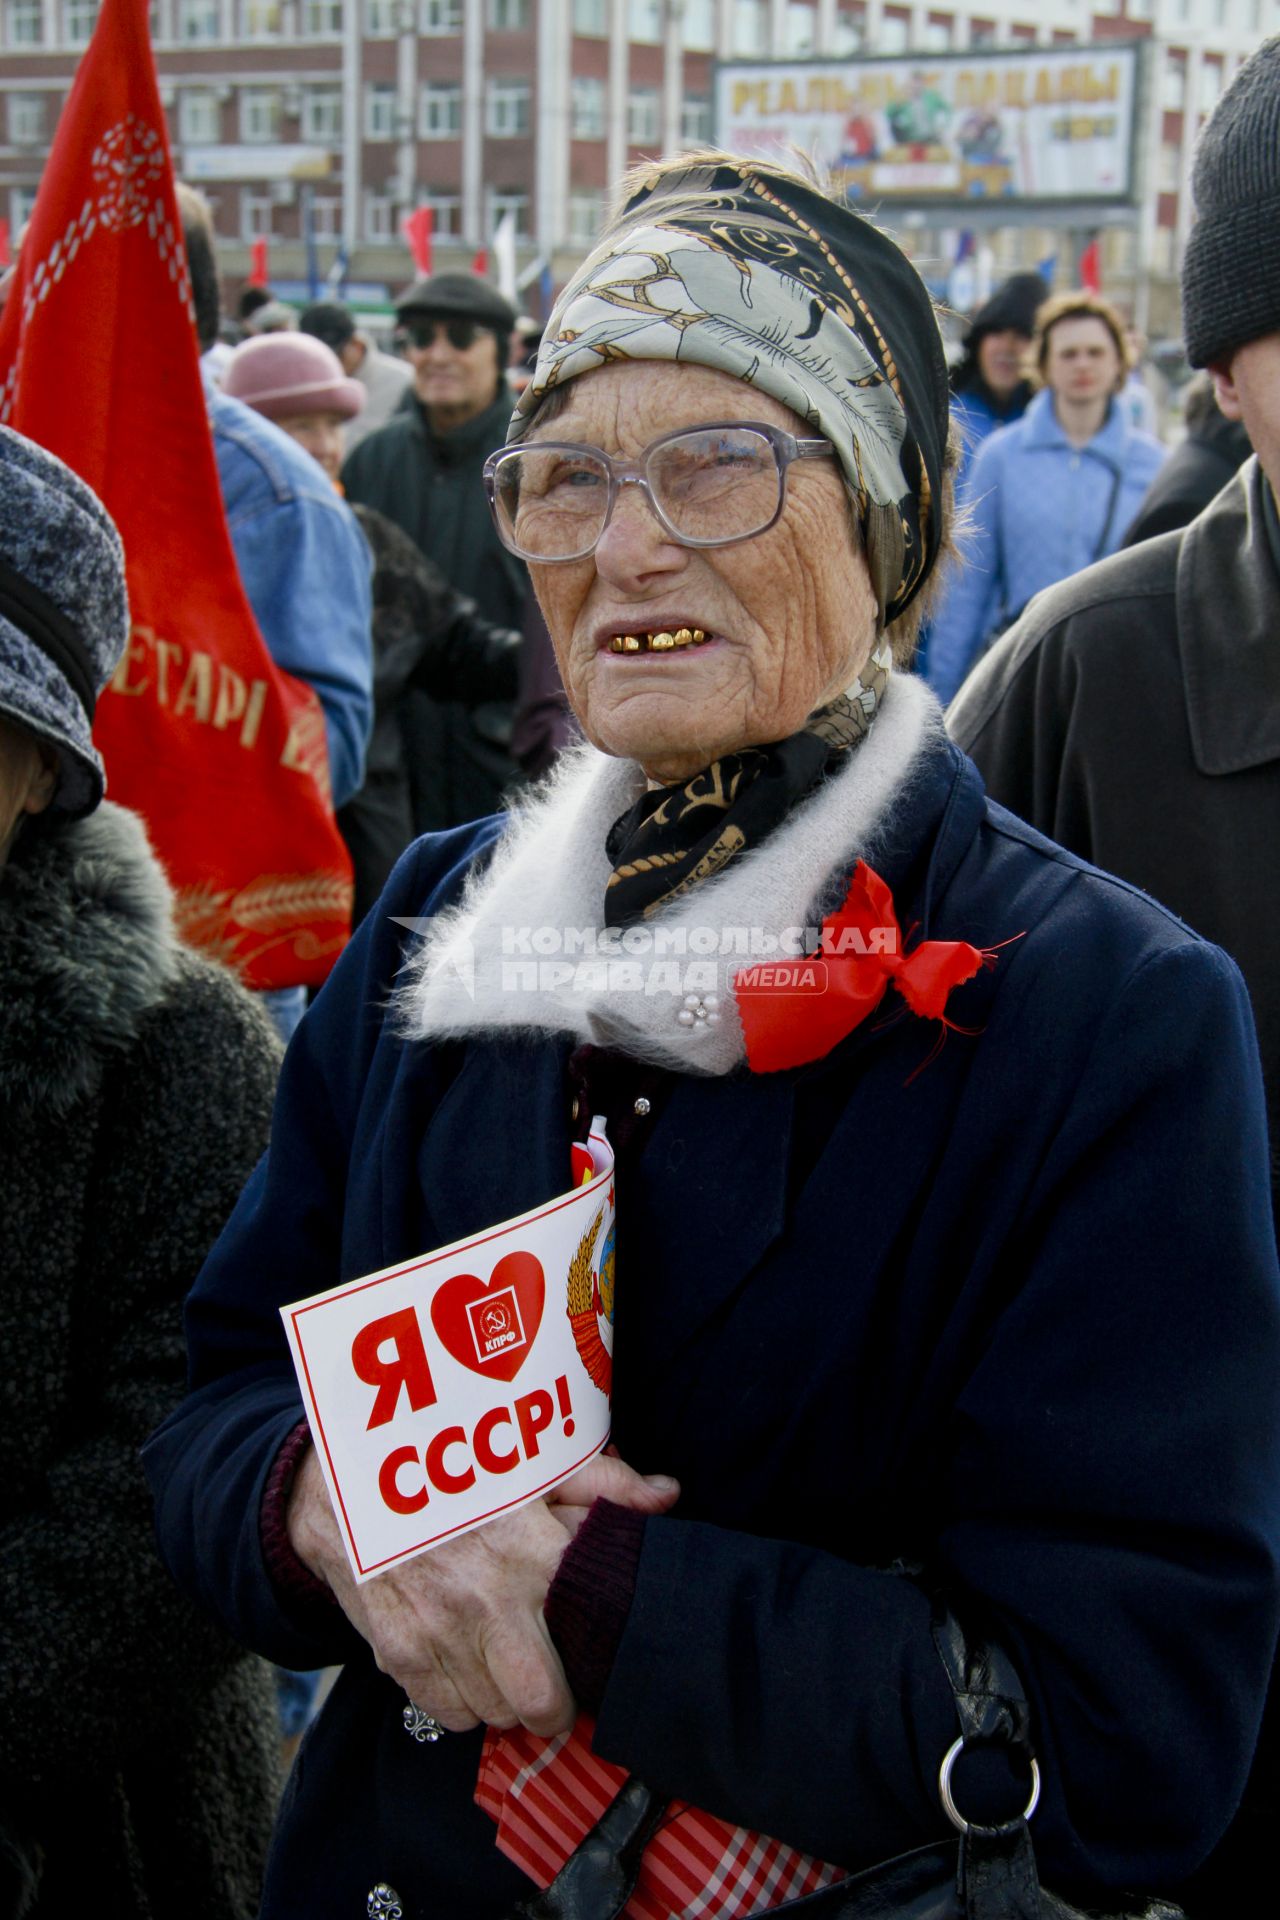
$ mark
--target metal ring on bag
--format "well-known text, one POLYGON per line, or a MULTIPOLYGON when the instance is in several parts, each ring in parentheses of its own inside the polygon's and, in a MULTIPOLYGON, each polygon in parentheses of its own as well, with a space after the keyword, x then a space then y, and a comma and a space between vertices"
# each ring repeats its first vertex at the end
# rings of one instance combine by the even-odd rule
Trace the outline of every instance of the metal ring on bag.
MULTIPOLYGON (((962 1835, 968 1832, 970 1824, 959 1812, 951 1793, 951 1779, 955 1763, 966 1744, 964 1735, 956 1739, 945 1755, 939 1771, 939 1794, 943 1808, 952 1823, 962 1835)), ((1041 1788, 1040 1772, 1036 1758, 1030 1757, 1031 1779, 1030 1797, 1021 1818, 1028 1821, 1038 1806, 1041 1788)))

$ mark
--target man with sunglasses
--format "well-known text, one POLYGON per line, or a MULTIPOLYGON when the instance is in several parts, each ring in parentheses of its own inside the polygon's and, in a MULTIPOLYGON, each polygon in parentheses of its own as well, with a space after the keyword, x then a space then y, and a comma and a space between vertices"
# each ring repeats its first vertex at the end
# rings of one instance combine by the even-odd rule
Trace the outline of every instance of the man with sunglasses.
MULTIPOLYGON (((522 562, 501 545, 488 511, 481 476, 486 455, 504 443, 514 401, 505 373, 515 312, 498 291, 474 273, 441 273, 416 282, 396 304, 400 338, 414 378, 405 400, 387 424, 354 447, 341 472, 348 499, 380 511, 410 535, 456 590, 472 599, 487 620, 512 629, 522 626, 528 582, 522 562)), ((513 708, 496 702, 470 709, 408 693, 401 716, 408 751, 416 831, 425 832, 460 825, 498 809, 504 789, 519 776, 509 752, 513 708)))

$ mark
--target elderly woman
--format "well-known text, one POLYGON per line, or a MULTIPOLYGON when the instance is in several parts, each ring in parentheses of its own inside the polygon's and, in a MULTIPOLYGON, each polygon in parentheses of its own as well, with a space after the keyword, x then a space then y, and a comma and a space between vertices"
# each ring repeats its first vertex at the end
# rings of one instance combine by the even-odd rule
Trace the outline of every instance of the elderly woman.
POLYGON ((263 1914, 495 1917, 509 1912, 750 1915, 813 1896, 834 1913, 859 1872, 882 1913, 908 1911, 906 1875, 950 1859, 928 1914, 957 1914, 955 1835, 939 1792, 940 1763, 996 1696, 1028 1698, 1029 1737, 979 1756, 956 1792, 1006 1852, 964 1882, 983 1914, 1027 1913, 1027 1750, 1039 1761, 1038 1870, 1119 1907, 1119 1887, 1175 1885, 1225 1829, 1247 1773, 1277 1621, 1280 1312, 1255 1043, 1234 967, 1163 911, 994 810, 905 663, 921 593, 947 543, 947 388, 939 335, 923 284, 887 236, 784 169, 704 156, 648 173, 562 297, 489 484, 502 538, 529 562, 586 746, 520 817, 422 841, 407 854, 290 1049, 269 1152, 189 1302, 192 1395, 148 1447, 163 1546, 179 1578, 274 1658, 344 1663, 286 1794, 263 1914), (592 1114, 606 1116, 617 1151, 614 1446, 553 1494, 356 1586, 345 1560, 279 1325, 280 1305, 483 1231, 559 1195, 592 1114), (958 1671, 959 1634, 988 1646, 987 1678, 958 1671))

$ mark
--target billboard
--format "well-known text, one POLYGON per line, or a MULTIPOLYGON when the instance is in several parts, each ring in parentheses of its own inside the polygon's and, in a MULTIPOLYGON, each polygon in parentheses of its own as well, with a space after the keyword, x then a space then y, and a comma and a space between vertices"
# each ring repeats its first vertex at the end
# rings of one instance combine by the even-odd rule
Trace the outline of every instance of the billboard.
POLYGON ((791 145, 813 156, 853 201, 1073 203, 1130 201, 1135 197, 1134 156, 1139 47, 1131 44, 842 61, 723 64, 716 69, 716 144, 742 154, 780 155, 791 145))

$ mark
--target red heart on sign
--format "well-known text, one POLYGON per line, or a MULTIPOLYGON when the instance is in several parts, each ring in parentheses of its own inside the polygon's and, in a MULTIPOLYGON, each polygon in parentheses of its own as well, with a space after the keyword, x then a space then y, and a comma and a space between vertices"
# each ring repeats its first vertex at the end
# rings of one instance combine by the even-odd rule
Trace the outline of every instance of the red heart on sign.
POLYGON ((431 1303, 431 1320, 441 1342, 455 1360, 475 1373, 508 1382, 514 1379, 534 1343, 542 1317, 545 1294, 544 1272, 540 1261, 530 1253, 515 1251, 501 1257, 487 1282, 472 1274, 459 1274, 440 1285, 431 1303))

